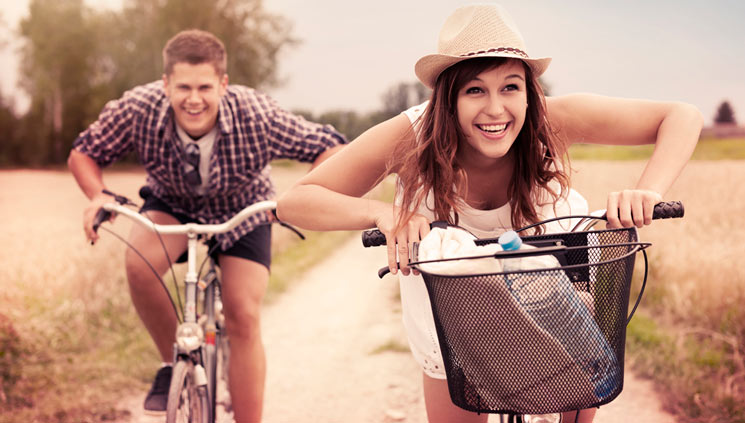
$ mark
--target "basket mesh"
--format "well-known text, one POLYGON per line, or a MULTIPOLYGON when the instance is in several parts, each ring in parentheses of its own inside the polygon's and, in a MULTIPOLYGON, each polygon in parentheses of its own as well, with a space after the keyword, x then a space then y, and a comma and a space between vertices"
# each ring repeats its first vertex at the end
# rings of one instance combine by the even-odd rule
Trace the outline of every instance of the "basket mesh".
POLYGON ((421 271, 429 294, 452 402, 461 408, 475 412, 529 414, 552 413, 594 407, 611 402, 622 390, 626 321, 636 245, 612 246, 608 244, 637 243, 637 236, 635 228, 523 237, 525 244, 548 240, 578 247, 559 257, 562 268, 481 275, 443 276, 421 271), (532 290, 548 296, 561 280, 575 289, 568 291, 581 301, 585 318, 581 329, 555 308, 541 310, 537 325, 536 310, 531 311, 509 288, 518 281, 528 282, 532 290), (603 360, 589 359, 601 355, 603 360))

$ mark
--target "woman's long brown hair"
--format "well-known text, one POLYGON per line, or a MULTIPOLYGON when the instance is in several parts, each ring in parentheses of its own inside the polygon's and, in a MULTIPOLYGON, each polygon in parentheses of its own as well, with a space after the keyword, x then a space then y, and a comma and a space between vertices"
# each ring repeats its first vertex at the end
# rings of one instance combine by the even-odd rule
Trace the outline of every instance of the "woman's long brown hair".
MULTIPOLYGON (((458 147, 467 141, 458 123, 456 106, 458 93, 463 86, 484 71, 498 67, 512 59, 498 58, 476 58, 463 61, 447 69, 438 77, 429 103, 419 122, 421 128, 416 136, 410 136, 404 141, 398 144, 388 165, 390 172, 398 173, 399 183, 397 193, 401 200, 402 211, 397 224, 398 231, 425 202, 429 192, 433 192, 435 218, 457 224, 459 211, 462 206, 467 187, 466 174, 457 159, 458 147)), ((541 193, 545 192, 553 197, 554 204, 568 189, 569 178, 565 171, 566 147, 550 128, 546 114, 545 98, 541 86, 529 67, 523 62, 525 70, 528 107, 524 124, 509 152, 514 158, 514 171, 508 187, 512 227, 517 228, 539 221, 535 205, 546 201, 541 193), (561 187, 559 192, 554 191, 548 184, 555 179, 561 187)))

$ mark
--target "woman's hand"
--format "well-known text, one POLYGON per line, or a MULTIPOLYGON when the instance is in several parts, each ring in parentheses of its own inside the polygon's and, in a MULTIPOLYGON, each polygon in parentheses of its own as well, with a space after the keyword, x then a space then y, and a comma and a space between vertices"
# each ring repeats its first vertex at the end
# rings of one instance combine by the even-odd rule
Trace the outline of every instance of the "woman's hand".
POLYGON ((663 200, 661 195, 657 192, 649 190, 635 189, 609 193, 607 201, 607 214, 608 228, 615 228, 635 226, 639 228, 652 223, 652 218, 655 205, 663 200))
POLYGON ((430 223, 427 218, 419 214, 415 214, 395 233, 396 224, 402 211, 399 207, 394 206, 392 210, 389 208, 387 212, 383 212, 375 219, 375 223, 378 229, 385 235, 387 247, 389 271, 393 274, 397 274, 399 264, 402 275, 407 275, 411 272, 407 264, 411 261, 413 243, 422 240, 430 231, 430 223))

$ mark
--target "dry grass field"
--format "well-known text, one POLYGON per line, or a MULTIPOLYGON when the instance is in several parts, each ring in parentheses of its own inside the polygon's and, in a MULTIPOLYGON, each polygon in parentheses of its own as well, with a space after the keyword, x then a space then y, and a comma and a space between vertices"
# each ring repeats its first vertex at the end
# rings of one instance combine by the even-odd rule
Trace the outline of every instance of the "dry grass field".
MULTIPOLYGON (((686 210, 684 220, 659 221, 640 231, 640 239, 654 243, 649 249, 650 274, 641 312, 632 321, 627 334, 631 358, 639 372, 655 379, 667 398, 667 406, 680 417, 681 422, 745 422, 745 308, 745 267, 742 260, 745 255, 745 161, 691 161, 666 196, 667 200, 682 200, 686 210)), ((587 197, 592 209, 604 208, 605 192, 632 186, 643 168, 643 162, 578 162, 573 164, 577 171, 573 178, 574 186, 587 197)))
MULTIPOLYGON (((0 298, 0 422, 45 421, 95 421, 116 417, 116 410, 106 405, 112 403, 110 391, 125 394, 130 391, 147 389, 147 379, 158 359, 131 306, 123 266, 124 243, 103 232, 95 247, 86 242, 82 229, 82 209, 88 202, 67 171, 8 170, 0 172, 0 243, 4 246, 0 255, 0 273, 3 281, 0 298)), ((105 180, 109 189, 138 201, 137 191, 145 180, 144 173, 133 171, 106 172, 105 180)), ((307 170, 303 165, 277 166, 275 178, 279 190, 284 189, 307 170)), ((274 249, 281 249, 295 236, 281 228, 275 231, 274 249)), ((110 228, 126 238, 131 223, 119 217, 110 228)))
MULTIPOLYGON (((67 172, 16 170, 0 172, 0 226, 2 288, 0 292, 0 378, 0 408, 13 413, 0 412, 0 422, 21 421, 98 421, 117 417, 114 408, 107 408, 107 390, 122 392, 146 389, 156 355, 131 308, 122 266, 124 245, 110 236, 104 236, 95 247, 86 243, 81 227, 81 210, 87 202, 67 172)), ((740 261, 745 255, 745 230, 742 217, 745 207, 745 161, 697 161, 691 162, 666 197, 685 202, 686 218, 678 221, 662 221, 641 231, 641 238, 654 244, 649 250, 651 271, 641 314, 633 319, 629 332, 629 351, 640 372, 656 376, 669 396, 669 407, 681 416, 681 421, 744 421, 745 383, 745 314, 739 306, 745 303, 745 270, 740 261), (734 419, 707 420, 707 413, 722 409, 734 419)), ((592 208, 603 208, 607 192, 633 186, 643 166, 642 162, 574 161, 573 185, 589 199, 592 208)), ((145 177, 139 172, 113 171, 106 174, 108 188, 134 198, 145 177)), ((283 187, 305 170, 290 168, 280 169, 279 185, 283 187)), ((119 218, 112 227, 126 236, 129 223, 119 218)))

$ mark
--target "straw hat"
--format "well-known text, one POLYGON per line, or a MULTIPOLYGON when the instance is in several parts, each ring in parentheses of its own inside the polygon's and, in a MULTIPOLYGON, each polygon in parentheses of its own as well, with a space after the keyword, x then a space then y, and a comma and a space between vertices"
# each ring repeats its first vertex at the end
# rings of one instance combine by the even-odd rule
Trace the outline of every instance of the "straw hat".
POLYGON ((458 8, 445 22, 440 32, 437 53, 424 56, 415 64, 415 72, 420 81, 429 88, 433 88, 435 81, 442 71, 459 62, 467 59, 481 57, 503 57, 519 59, 527 63, 531 68, 536 77, 540 76, 549 65, 551 58, 532 58, 527 54, 524 41, 514 22, 507 12, 501 6, 494 4, 476 4, 458 8))

